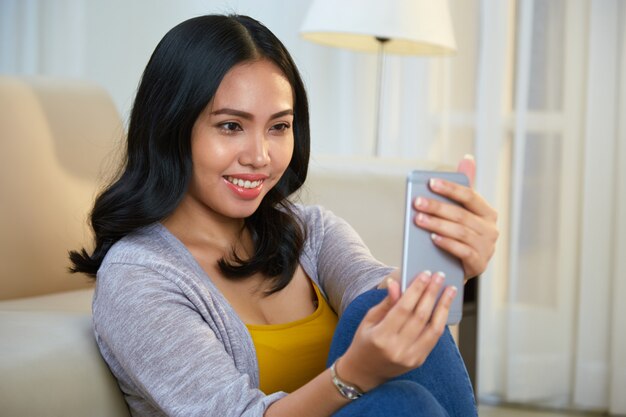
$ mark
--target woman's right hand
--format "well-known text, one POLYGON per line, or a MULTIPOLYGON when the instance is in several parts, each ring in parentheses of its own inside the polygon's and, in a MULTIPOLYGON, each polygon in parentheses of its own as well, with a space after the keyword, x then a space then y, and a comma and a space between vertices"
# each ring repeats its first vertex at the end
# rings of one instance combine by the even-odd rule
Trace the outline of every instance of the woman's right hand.
POLYGON ((368 391, 390 379, 422 365, 444 331, 451 303, 457 292, 456 288, 447 286, 434 310, 437 294, 443 283, 443 278, 438 272, 432 275, 428 272, 421 272, 402 295, 397 281, 389 279, 387 283, 388 294, 386 298, 368 311, 358 328, 351 344, 346 352, 338 361, 336 365, 337 374, 344 380, 356 385, 364 391, 368 391))

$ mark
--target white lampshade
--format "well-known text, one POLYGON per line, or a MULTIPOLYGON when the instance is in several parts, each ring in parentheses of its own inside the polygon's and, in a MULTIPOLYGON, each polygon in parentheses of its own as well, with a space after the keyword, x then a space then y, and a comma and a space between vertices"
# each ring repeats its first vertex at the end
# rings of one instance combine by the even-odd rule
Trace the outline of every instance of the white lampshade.
POLYGON ((383 45, 386 53, 410 55, 439 55, 452 53, 457 49, 447 0, 313 0, 301 30, 302 36, 306 39, 325 45, 374 52, 379 51, 380 43, 376 38, 390 39, 383 45))

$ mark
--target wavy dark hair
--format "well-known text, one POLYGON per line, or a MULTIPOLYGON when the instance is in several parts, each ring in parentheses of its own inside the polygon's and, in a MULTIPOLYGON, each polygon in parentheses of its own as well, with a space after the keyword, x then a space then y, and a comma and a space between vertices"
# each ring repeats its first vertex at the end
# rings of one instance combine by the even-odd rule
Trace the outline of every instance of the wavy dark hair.
POLYGON ((281 290, 289 283, 295 271, 305 238, 304 229, 287 198, 302 186, 307 175, 310 146, 308 103, 305 88, 296 66, 286 48, 272 32, 257 20, 241 15, 206 15, 186 20, 169 31, 156 47, 144 71, 136 96, 130 118, 125 159, 117 177, 96 199, 90 218, 96 245, 91 253, 84 249, 70 252, 71 270, 94 277, 109 249, 120 239, 138 229, 162 220, 172 213, 184 196, 192 174, 191 139, 192 128, 199 115, 213 98, 224 76, 237 64, 266 58, 279 67, 291 85, 294 97, 294 152, 288 167, 278 183, 267 193, 259 207, 244 223, 253 238, 255 252, 247 259, 240 259, 233 251, 229 257, 220 259, 218 265, 225 276, 236 280, 260 272, 274 280, 267 294, 281 290))

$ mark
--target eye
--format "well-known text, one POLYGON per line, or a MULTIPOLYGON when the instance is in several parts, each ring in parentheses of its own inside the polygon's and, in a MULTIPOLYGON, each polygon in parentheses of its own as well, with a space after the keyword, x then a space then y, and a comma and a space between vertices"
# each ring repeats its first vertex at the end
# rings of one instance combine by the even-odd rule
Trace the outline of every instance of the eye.
POLYGON ((272 126, 271 129, 272 130, 276 132, 282 133, 290 129, 291 127, 291 125, 289 123, 285 122, 280 122, 282 123, 278 123, 272 126))
POLYGON ((239 123, 235 122, 226 122, 218 125, 219 129, 224 132, 228 134, 231 134, 238 131, 241 131, 242 129, 239 123))

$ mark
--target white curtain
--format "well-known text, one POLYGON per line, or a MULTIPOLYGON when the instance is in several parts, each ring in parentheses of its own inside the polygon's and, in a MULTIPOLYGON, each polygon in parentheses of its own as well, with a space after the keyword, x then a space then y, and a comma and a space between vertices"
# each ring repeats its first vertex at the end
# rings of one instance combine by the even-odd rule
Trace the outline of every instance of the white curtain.
POLYGON ((495 86, 483 73, 477 117, 486 136, 477 138, 477 147, 488 146, 501 175, 497 183, 486 184, 500 203, 504 234, 495 264, 482 288, 480 304, 480 393, 483 399, 553 407, 608 411, 613 414, 626 414, 626 312, 623 302, 626 292, 625 266, 626 246, 626 204, 625 135, 626 97, 626 8, 623 1, 569 0, 502 2, 498 0, 482 1, 483 41, 490 35, 492 40, 484 42, 480 65, 483 70, 495 62, 499 74, 495 86), (502 121, 493 127, 494 119, 502 121))
POLYGON ((58 0, 53 2, 33 0, 0 0, 0 73, 15 73, 27 75, 39 75, 43 74, 73 77, 81 76, 84 70, 84 9, 82 0, 58 0))
MULTIPOLYGON (((474 152, 479 166, 476 187, 499 210, 502 235, 494 261, 481 279, 479 307, 479 393, 482 401, 501 401, 554 407, 604 410, 626 415, 626 279, 626 138, 626 4, 619 0, 449 0, 459 49, 455 58, 422 58, 388 57, 385 73, 382 128, 383 157, 426 158, 453 165, 465 153, 474 152)), ((208 12, 238 12, 252 15, 267 24, 289 48, 301 70, 310 94, 314 154, 370 155, 374 137, 376 56, 329 48, 303 41, 297 32, 311 1, 189 0, 184 2, 56 0, 0 0, 0 73, 81 77, 96 81, 108 89, 122 114, 126 117, 138 80, 153 48, 167 30, 185 18, 208 12)))

